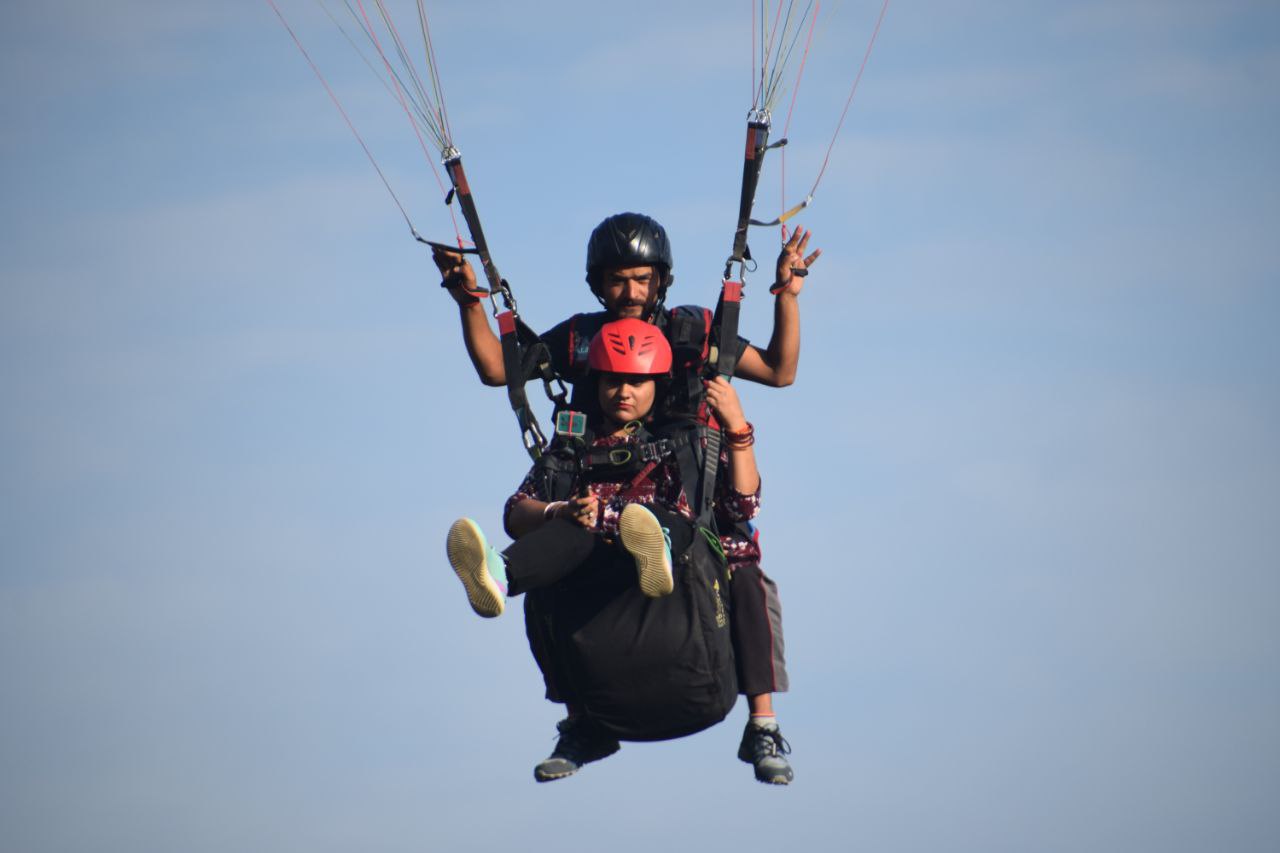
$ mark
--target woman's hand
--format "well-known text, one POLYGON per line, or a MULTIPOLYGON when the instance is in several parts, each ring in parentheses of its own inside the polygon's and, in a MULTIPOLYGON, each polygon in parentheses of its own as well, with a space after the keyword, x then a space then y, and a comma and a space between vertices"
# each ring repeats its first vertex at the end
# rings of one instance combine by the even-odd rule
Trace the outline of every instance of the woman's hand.
POLYGON ((599 500, 594 494, 584 497, 574 497, 560 503, 551 514, 551 518, 560 518, 569 520, 589 530, 595 528, 599 512, 599 500))
POLYGON ((705 382, 707 402, 723 429, 736 432, 746 428, 747 424, 736 389, 724 377, 718 376, 713 379, 705 382))

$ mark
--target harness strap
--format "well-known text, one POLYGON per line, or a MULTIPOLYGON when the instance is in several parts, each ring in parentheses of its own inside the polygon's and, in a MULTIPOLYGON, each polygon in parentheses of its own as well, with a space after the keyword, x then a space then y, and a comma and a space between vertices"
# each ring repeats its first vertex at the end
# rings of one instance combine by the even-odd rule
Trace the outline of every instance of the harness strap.
POLYGON ((722 441, 721 431, 715 426, 708 425, 705 429, 705 444, 702 473, 699 484, 699 517, 713 517, 714 502, 720 452, 722 441))
POLYGON ((640 485, 652 472, 659 465, 659 460, 652 460, 645 465, 629 482, 621 493, 624 498, 629 499, 635 498, 638 494, 640 485))
POLYGON ((752 113, 748 120, 738 220, 735 232, 732 254, 726 262, 724 279, 730 278, 732 264, 745 265, 745 261, 751 259, 747 243, 747 234, 750 223, 752 208, 765 153, 768 149, 768 139, 771 121, 768 112, 760 110, 752 113))
POLYGON ((605 467, 621 467, 635 463, 656 464, 677 453, 691 441, 687 434, 671 438, 664 438, 646 442, 622 444, 606 447, 587 447, 582 452, 582 461, 584 470, 605 467))
MULTIPOLYGON (((726 279, 723 283, 717 314, 718 355, 715 370, 716 374, 731 379, 735 372, 738 360, 738 326, 743 286, 741 282, 730 281, 726 279)), ((705 412, 705 454, 703 459, 702 474, 698 484, 699 514, 712 516, 722 441, 721 431, 709 412, 705 412)))
POLYGON ((490 286, 489 296, 492 301, 496 294, 501 294, 506 308, 514 313, 516 307, 509 285, 500 275, 491 257, 475 204, 463 166, 460 153, 454 147, 445 151, 444 165, 453 187, 453 196, 457 199, 485 276, 490 286))
POLYGON ((508 398, 516 417, 525 449, 533 460, 540 459, 548 443, 529 404, 524 386, 531 376, 537 375, 542 379, 547 396, 558 405, 563 405, 566 391, 562 382, 558 393, 552 390, 552 382, 559 382, 551 368, 549 354, 536 336, 519 317, 515 299, 508 283, 501 277, 490 254, 459 152, 450 146, 444 153, 444 165, 453 187, 452 195, 458 201, 487 281, 490 286, 488 296, 498 323, 508 398), (502 300, 506 311, 498 311, 498 295, 502 300))
POLYGON ((553 411, 558 412, 568 408, 568 388, 554 370, 549 347, 521 320, 516 317, 519 348, 523 351, 522 372, 525 382, 528 378, 536 376, 542 381, 545 394, 553 402, 553 411))
POLYGON ((713 502, 705 499, 700 477, 703 473, 702 454, 709 452, 710 448, 703 445, 702 437, 707 431, 704 425, 693 423, 687 427, 681 437, 685 439, 681 448, 675 453, 674 458, 687 494, 691 501, 697 501, 691 506, 697 517, 697 524, 701 527, 716 529, 714 519, 713 502))
POLYGON ((542 454, 547 442, 529 405, 524 385, 526 377, 524 370, 518 330, 519 321, 513 310, 508 310, 499 314, 497 318, 499 328, 508 399, 517 420, 524 446, 532 459, 537 460, 542 454))
POLYGON ((728 378, 734 376, 738 359, 738 331, 740 310, 743 292, 743 283, 726 280, 722 284, 722 289, 717 310, 718 317, 717 334, 719 351, 716 366, 717 373, 728 378))
MULTIPOLYGON (((736 369, 738 357, 738 323, 743 283, 730 280, 733 264, 739 265, 739 279, 743 278, 750 253, 747 244, 747 232, 751 222, 751 212, 765 154, 769 148, 768 139, 771 122, 768 110, 752 111, 748 119, 739 211, 732 252, 726 263, 720 300, 717 310, 717 332, 719 351, 714 372, 731 379, 736 369)), ((699 483, 699 517, 714 520, 713 507, 721 444, 720 430, 711 418, 704 413, 705 431, 705 451, 699 483)))

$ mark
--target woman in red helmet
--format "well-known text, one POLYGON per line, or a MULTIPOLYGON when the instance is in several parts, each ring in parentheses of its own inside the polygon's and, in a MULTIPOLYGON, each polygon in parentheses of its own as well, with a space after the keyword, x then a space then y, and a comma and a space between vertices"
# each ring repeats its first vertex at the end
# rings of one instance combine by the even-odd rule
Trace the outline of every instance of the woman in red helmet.
MULTIPOLYGON (((674 459, 649 449, 662 447, 644 428, 656 408, 672 363, 671 347, 660 329, 635 317, 606 323, 592 341, 588 361, 597 384, 591 434, 577 454, 579 460, 599 459, 601 464, 574 471, 572 494, 565 495, 565 482, 537 463, 507 503, 504 523, 515 542, 501 553, 489 545, 475 521, 464 518, 453 523, 447 541, 448 556, 475 613, 488 618, 502 614, 506 597, 536 590, 553 593, 570 575, 606 572, 619 565, 634 565, 635 583, 644 595, 656 599, 673 590, 672 553, 683 554, 698 535, 695 514, 674 459)), ((760 481, 753 450, 753 429, 745 418, 735 389, 721 377, 707 383, 706 399, 726 435, 721 462, 725 474, 717 482, 716 514, 723 530, 757 515, 760 481)), ((619 746, 616 736, 592 724, 570 698, 555 698, 553 667, 539 657, 551 699, 569 704, 569 718, 561 723, 557 750, 534 770, 539 782, 562 778, 576 772, 582 764, 613 754, 619 746)), ((730 561, 760 559, 755 554, 730 553, 730 561)))
MULTIPOLYGON (((507 532, 518 541, 501 555, 488 546, 476 523, 463 517, 452 525, 448 539, 449 559, 463 583, 473 609, 481 616, 494 617, 504 612, 504 595, 514 595, 555 583, 578 567, 565 559, 566 551, 527 538, 557 520, 565 520, 606 540, 616 540, 635 560, 642 592, 654 597, 671 591, 670 543, 664 543, 664 529, 657 517, 696 518, 676 465, 665 459, 645 470, 623 469, 614 477, 609 470, 587 478, 581 495, 553 501, 541 470, 536 464, 507 503, 504 520, 507 532)), ((597 378, 597 415, 591 448, 623 448, 634 444, 662 392, 659 381, 670 373, 672 358, 670 346, 657 326, 630 317, 605 324, 590 344, 589 366, 597 378)), ((707 401, 726 435, 723 464, 728 467, 717 500, 719 515, 729 522, 750 520, 758 513, 760 481, 753 450, 753 429, 745 418, 735 388, 721 377, 707 383, 707 401)))

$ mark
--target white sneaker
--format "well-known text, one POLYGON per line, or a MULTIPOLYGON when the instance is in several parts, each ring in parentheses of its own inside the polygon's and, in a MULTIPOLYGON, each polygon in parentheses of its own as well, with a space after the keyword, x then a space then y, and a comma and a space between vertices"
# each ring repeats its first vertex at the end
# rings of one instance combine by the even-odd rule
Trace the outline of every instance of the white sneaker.
POLYGON ((652 512, 638 504, 628 504, 622 510, 619 523, 619 536, 624 549, 635 559, 640 589, 647 597, 660 597, 671 593, 674 585, 673 580, 669 535, 652 512))
POLYGON ((505 593, 494 575, 505 578, 505 572, 502 555, 488 545, 481 530, 475 522, 466 518, 460 518, 451 525, 447 538, 446 548, 449 562, 464 586, 470 606, 480 616, 490 618, 500 615, 504 610, 505 593))

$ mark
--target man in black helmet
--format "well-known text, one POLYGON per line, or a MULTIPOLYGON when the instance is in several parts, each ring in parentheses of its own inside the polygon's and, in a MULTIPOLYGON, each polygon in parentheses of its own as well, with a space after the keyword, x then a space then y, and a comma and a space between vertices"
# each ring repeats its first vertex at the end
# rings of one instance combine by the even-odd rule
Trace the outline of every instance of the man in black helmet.
MULTIPOLYGON (((674 280, 671 246, 664 228, 650 217, 635 213, 622 213, 606 218, 592 233, 588 243, 586 280, 605 312, 577 316, 599 320, 595 327, 608 320, 637 316, 665 326, 663 314, 666 292, 674 280)), ((822 253, 819 249, 805 255, 811 232, 798 227, 782 247, 776 266, 774 328, 767 349, 744 345, 734 375, 768 386, 784 387, 793 383, 798 366, 800 342, 798 298, 805 279, 795 271, 806 271, 822 253)), ((459 303, 464 342, 479 377, 485 385, 502 386, 506 380, 500 340, 492 329, 482 300, 474 295, 477 287, 474 270, 462 254, 436 247, 432 254, 452 297, 459 303)), ((562 347, 550 346, 556 369, 566 380, 581 374, 575 363, 584 362, 589 336, 580 345, 584 358, 565 363, 567 353, 562 347)), ((564 322, 542 337, 556 338, 564 322)))
MULTIPOLYGON (((592 406, 585 382, 590 342, 602 324, 619 318, 636 317, 658 325, 670 340, 677 364, 692 365, 674 382, 666 404, 671 416, 691 416, 701 401, 703 371, 711 346, 716 344, 712 311, 695 306, 665 307, 666 293, 673 281, 673 256, 666 230, 652 218, 638 213, 622 213, 606 218, 592 233, 587 247, 586 280, 604 311, 574 315, 542 335, 557 375, 574 384, 573 409, 592 406)), ((757 780, 775 784, 789 784, 794 774, 785 756, 789 748, 778 729, 771 694, 788 690, 781 626, 781 610, 775 583, 762 572, 757 562, 735 568, 731 585, 733 615, 731 625, 741 693, 748 696, 750 715, 739 750, 739 758, 753 765, 757 780)), ((811 233, 798 227, 783 244, 776 265, 774 327, 768 347, 762 351, 740 338, 732 344, 739 350, 735 376, 779 388, 794 382, 799 358, 799 297, 808 269, 821 254, 819 249, 805 255, 811 233)), ((450 293, 459 306, 464 342, 476 372, 486 385, 503 386, 506 380, 501 343, 489 324, 486 308, 476 295, 476 275, 463 255, 437 247, 432 254, 450 293)))

